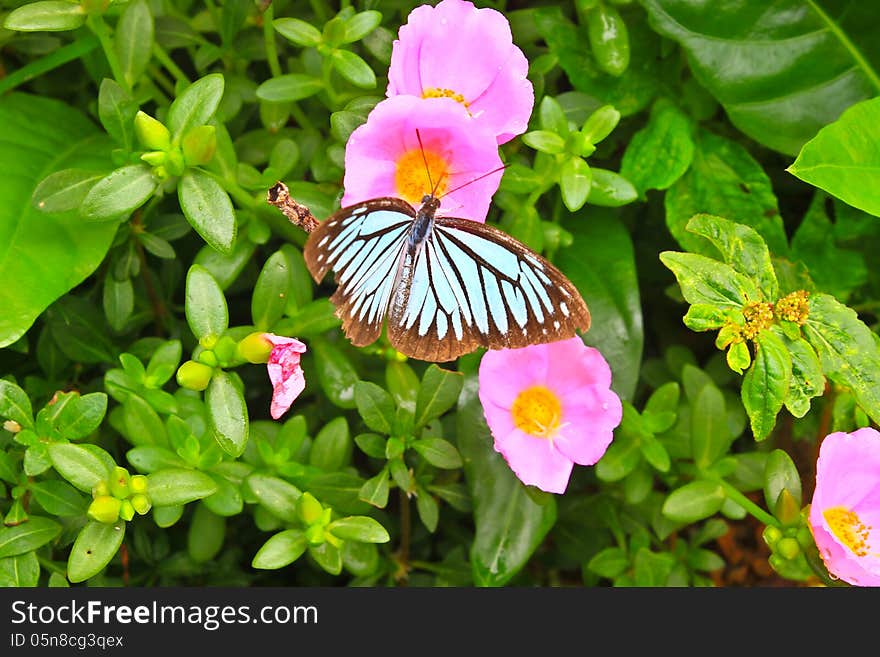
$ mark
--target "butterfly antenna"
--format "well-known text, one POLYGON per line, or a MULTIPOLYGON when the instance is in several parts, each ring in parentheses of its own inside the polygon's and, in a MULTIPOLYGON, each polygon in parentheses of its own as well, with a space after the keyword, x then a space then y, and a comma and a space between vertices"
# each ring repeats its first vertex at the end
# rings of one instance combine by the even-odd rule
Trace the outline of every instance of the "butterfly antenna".
POLYGON ((420 150, 424 164, 425 164, 426 172, 431 190, 431 195, 433 196, 436 189, 432 181, 431 176, 430 170, 420 134, 419 129, 416 129, 416 133, 418 142, 420 147, 420 150))
POLYGON ((443 194, 440 199, 471 184, 476 182, 505 169, 509 164, 505 164, 493 170, 492 170, 450 190, 443 194))

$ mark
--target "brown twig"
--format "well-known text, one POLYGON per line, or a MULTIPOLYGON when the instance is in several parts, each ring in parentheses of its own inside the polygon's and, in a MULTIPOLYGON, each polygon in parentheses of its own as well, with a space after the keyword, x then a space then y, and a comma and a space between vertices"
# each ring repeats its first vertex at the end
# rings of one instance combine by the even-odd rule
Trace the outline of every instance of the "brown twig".
POLYGON ((296 202, 290 195, 287 187, 283 182, 279 182, 267 191, 267 202, 276 207, 287 217, 289 221, 303 229, 306 233, 310 233, 318 226, 319 222, 307 207, 296 202))

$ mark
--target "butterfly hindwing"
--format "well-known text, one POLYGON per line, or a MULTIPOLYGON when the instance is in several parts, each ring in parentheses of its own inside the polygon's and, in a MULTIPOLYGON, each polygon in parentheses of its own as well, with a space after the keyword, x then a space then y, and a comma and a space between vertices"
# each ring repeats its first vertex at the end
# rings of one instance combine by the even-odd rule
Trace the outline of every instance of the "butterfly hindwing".
POLYGON ((467 219, 437 217, 430 235, 418 251, 402 254, 402 275, 391 302, 388 321, 388 334, 393 347, 413 358, 436 361, 451 360, 480 346, 492 349, 516 348, 568 338, 590 327, 590 316, 586 305, 575 287, 555 266, 502 231, 467 219))
POLYGON ((342 321, 343 331, 356 347, 372 343, 379 337, 390 299, 394 291, 408 230, 416 214, 409 204, 394 198, 379 198, 345 208, 336 213, 323 222, 311 233, 304 249, 306 265, 316 282, 320 282, 329 270, 333 269, 338 287, 331 298, 342 321))

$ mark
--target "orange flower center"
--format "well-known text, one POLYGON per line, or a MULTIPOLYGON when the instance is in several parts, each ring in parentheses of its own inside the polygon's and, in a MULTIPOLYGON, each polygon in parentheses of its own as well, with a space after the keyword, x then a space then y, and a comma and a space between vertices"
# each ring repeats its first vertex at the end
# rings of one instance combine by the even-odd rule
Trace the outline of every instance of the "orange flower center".
POLYGON ((399 196, 414 205, 419 205, 424 195, 432 191, 432 183, 438 187, 434 192, 438 197, 445 191, 449 173, 448 163, 443 156, 433 151, 425 149, 424 154, 417 148, 405 152, 397 161, 397 166, 395 174, 395 186, 399 196))
POLYGON ((466 101, 463 95, 450 89, 442 88, 428 88, 423 90, 422 98, 439 98, 444 97, 451 98, 462 105, 467 109, 470 103, 466 101))
POLYGON ((841 506, 826 509, 823 514, 833 534, 858 557, 863 557, 868 555, 870 547, 868 543, 871 527, 864 525, 856 513, 841 506))
POLYGON ((515 426, 524 432, 534 436, 547 438, 551 437, 559 429, 562 412, 561 401, 554 392, 543 386, 538 385, 523 390, 514 401, 511 411, 515 426))

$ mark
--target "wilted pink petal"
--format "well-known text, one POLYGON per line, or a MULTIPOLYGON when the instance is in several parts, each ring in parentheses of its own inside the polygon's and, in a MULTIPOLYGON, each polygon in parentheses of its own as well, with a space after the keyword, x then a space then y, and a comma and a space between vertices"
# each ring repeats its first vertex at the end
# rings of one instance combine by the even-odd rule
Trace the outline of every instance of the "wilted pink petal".
POLYGON ((534 92, 531 82, 527 79, 528 63, 521 50, 513 44, 509 23, 502 13, 490 8, 476 9, 472 3, 461 0, 444 0, 434 7, 422 5, 411 12, 393 45, 387 96, 408 95, 423 97, 449 97, 460 103, 474 119, 485 126, 500 144, 525 131, 534 103, 534 92))
POLYGON ((622 420, 622 406, 619 398, 610 388, 610 369, 598 350, 586 346, 578 336, 567 340, 509 350, 487 351, 481 362, 479 374, 479 395, 487 422, 494 437, 494 445, 523 483, 536 486, 548 492, 561 493, 565 491, 574 464, 593 465, 603 456, 613 437, 613 430, 622 420))
POLYGON ((850 433, 838 432, 830 434, 823 440, 817 465, 816 485, 810 508, 809 520, 815 541, 825 564, 831 574, 851 584, 863 586, 880 586, 880 433, 872 428, 863 428, 850 433))
POLYGON ((306 352, 306 345, 296 339, 267 333, 263 336, 274 345, 267 364, 268 375, 273 386, 273 394, 270 406, 270 413, 273 419, 277 419, 287 411, 293 402, 304 389, 305 385, 304 373, 300 365, 301 354, 306 352))
POLYGON ((424 195, 431 193, 434 185, 438 197, 442 197, 439 215, 462 217, 481 222, 485 221, 492 196, 499 186, 502 172, 498 171, 481 179, 476 179, 502 166, 494 136, 476 125, 459 104, 448 98, 424 99, 412 96, 397 96, 381 102, 370 113, 366 122, 352 133, 346 147, 343 207, 381 196, 399 197, 418 208, 424 195), (464 185, 447 196, 443 194, 464 185))

